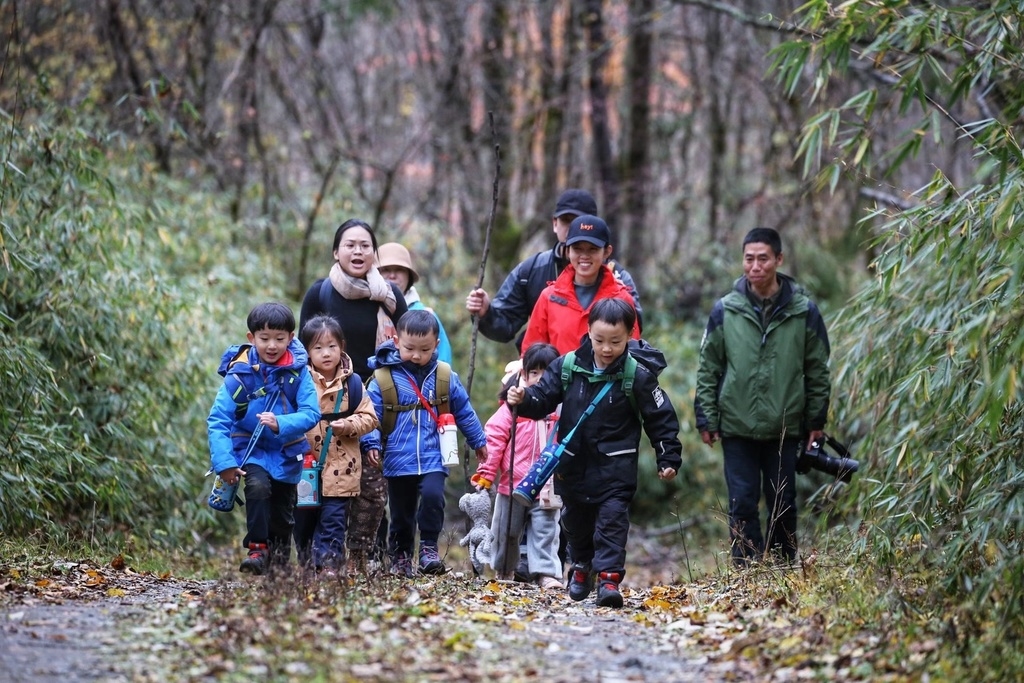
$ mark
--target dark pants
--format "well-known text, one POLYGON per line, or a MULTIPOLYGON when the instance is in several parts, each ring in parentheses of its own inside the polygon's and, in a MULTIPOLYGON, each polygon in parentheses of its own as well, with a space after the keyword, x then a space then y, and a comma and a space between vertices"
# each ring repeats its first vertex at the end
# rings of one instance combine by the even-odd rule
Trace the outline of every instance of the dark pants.
POLYGON ((327 567, 340 568, 345 561, 345 545, 347 525, 347 513, 350 497, 324 497, 320 507, 296 507, 294 537, 296 545, 299 563, 304 566, 309 566, 319 569, 327 567))
POLYGON ((732 437, 723 437, 724 470, 729 496, 730 535, 734 564, 743 565, 752 559, 763 559, 766 550, 765 535, 768 540, 767 550, 790 562, 795 559, 797 544, 796 533, 797 515, 795 481, 795 464, 801 439, 792 439, 763 441, 732 437), (762 534, 758 505, 763 492, 768 512, 766 533, 762 534))
POLYGON ((245 465, 244 490, 247 532, 242 544, 247 548, 254 543, 266 543, 269 549, 271 564, 281 566, 289 562, 291 551, 291 539, 294 522, 294 511, 297 499, 296 485, 275 480, 260 466, 250 463, 245 465))
POLYGON ((561 522, 568 538, 568 558, 573 564, 591 568, 595 572, 616 572, 625 575, 626 546, 629 530, 629 507, 631 501, 630 497, 614 496, 599 503, 591 504, 569 499, 563 495, 563 505, 561 522))
POLYGON ((446 475, 440 471, 426 474, 388 478, 388 491, 391 525, 389 550, 392 557, 399 555, 412 556, 417 526, 419 530, 421 544, 436 546, 444 523, 445 487, 446 475))
POLYGON ((313 540, 313 559, 317 568, 326 567, 340 568, 344 565, 347 516, 349 498, 337 497, 323 497, 319 522, 317 526, 313 540))
POLYGON ((312 549, 313 539, 320 517, 320 507, 296 507, 294 514, 293 536, 296 547, 298 563, 304 567, 312 567, 312 549))

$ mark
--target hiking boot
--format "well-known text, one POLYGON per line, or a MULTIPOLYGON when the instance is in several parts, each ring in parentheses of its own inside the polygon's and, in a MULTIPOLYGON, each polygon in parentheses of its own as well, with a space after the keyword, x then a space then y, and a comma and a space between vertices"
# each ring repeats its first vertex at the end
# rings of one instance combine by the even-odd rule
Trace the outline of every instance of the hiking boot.
POLYGON ((622 574, 615 572, 599 572, 597 588, 597 606, 606 607, 621 608, 623 605, 623 598, 618 589, 622 578, 622 574))
POLYGON ((416 575, 413 568, 411 558, 406 554, 399 552, 392 561, 390 570, 391 574, 406 578, 412 578, 416 575))
POLYGON ((268 563, 268 553, 267 544, 263 543, 250 543, 248 556, 240 564, 239 569, 241 572, 256 575, 261 575, 265 573, 268 563))
POLYGON ((440 558, 437 547, 432 545, 421 545, 419 553, 419 570, 421 574, 436 575, 443 574, 448 570, 440 558))
POLYGON ((568 586, 569 597, 575 601, 581 601, 587 598, 593 590, 594 582, 594 576, 588 567, 575 564, 570 568, 570 578, 568 586))

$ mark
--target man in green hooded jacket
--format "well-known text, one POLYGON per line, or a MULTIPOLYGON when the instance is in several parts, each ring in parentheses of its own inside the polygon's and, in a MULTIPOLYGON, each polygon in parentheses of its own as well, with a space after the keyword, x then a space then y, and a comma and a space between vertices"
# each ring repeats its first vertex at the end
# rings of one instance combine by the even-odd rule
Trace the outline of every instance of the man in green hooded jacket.
POLYGON ((721 438, 729 502, 729 519, 733 561, 738 565, 763 558, 766 551, 785 560, 794 561, 797 547, 796 526, 795 464, 802 444, 822 440, 830 400, 829 341, 824 322, 816 305, 792 278, 776 271, 783 264, 782 242, 777 230, 756 227, 743 238, 743 276, 737 280, 732 291, 718 301, 712 309, 701 346, 695 398, 696 425, 705 444, 711 446, 721 438), (762 533, 758 504, 763 491, 768 511, 766 533, 762 533))

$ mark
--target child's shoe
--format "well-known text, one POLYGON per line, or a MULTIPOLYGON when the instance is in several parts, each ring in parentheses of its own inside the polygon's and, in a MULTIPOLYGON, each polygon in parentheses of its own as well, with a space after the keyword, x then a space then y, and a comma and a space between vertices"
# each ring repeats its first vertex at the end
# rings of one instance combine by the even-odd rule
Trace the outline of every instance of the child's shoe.
POLYGON ((570 578, 568 588, 568 593, 570 598, 575 601, 581 601, 587 598, 593 590, 594 582, 594 576, 589 567, 577 564, 573 564, 570 570, 570 578))
POLYGON ((239 570, 244 573, 249 573, 255 575, 261 575, 265 573, 268 562, 268 546, 264 543, 250 543, 248 556, 240 563, 239 570))
POLYGON ((443 574, 448 570, 440 558, 437 547, 432 545, 421 545, 419 553, 419 570, 421 574, 436 575, 443 574))
POLYGON ((619 590, 619 585, 622 579, 622 574, 615 572, 600 572, 598 577, 597 596, 597 606, 606 607, 621 608, 623 605, 623 598, 619 590))
POLYGON ((415 575, 411 559, 407 554, 399 553, 393 559, 391 565, 391 574, 406 578, 413 578, 415 575))
POLYGON ((530 574, 529 567, 528 557, 526 553, 521 553, 519 563, 515 569, 513 577, 516 582, 527 583, 533 583, 532 575, 530 574))
POLYGON ((543 589, 552 589, 559 590, 564 588, 564 585, 562 581, 556 577, 548 575, 539 575, 537 582, 538 586, 543 589))
POLYGON ((354 578, 358 576, 367 574, 367 561, 366 552, 362 550, 349 550, 347 563, 346 572, 349 577, 354 578))

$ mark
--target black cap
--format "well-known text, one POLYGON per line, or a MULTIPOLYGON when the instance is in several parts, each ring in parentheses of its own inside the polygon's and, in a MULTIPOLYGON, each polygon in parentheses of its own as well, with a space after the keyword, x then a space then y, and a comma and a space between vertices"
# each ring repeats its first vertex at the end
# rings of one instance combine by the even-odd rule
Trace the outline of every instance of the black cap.
POLYGON ((566 241, 567 246, 584 240, 601 248, 607 247, 611 242, 611 235, 610 230, 604 220, 594 215, 581 215, 574 219, 568 230, 566 241))
POLYGON ((575 216, 586 215, 594 215, 598 213, 597 204, 594 198, 588 191, 581 189, 567 189, 558 198, 554 215, 556 217, 568 214, 575 216))

